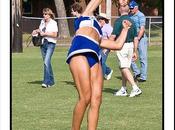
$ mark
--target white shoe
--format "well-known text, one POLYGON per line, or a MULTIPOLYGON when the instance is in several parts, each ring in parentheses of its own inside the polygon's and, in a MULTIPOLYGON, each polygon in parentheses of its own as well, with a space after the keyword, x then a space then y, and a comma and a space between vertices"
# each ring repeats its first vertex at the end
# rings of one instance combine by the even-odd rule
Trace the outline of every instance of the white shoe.
POLYGON ((47 85, 43 83, 41 86, 44 88, 48 88, 52 86, 48 85, 47 85))
POLYGON ((105 79, 108 80, 110 80, 112 76, 113 70, 111 70, 111 72, 107 75, 105 75, 105 79))
POLYGON ((142 92, 139 88, 135 90, 132 90, 129 97, 134 97, 141 94, 142 92))
POLYGON ((114 93, 114 96, 127 96, 128 95, 126 90, 122 91, 120 88, 120 90, 114 93))

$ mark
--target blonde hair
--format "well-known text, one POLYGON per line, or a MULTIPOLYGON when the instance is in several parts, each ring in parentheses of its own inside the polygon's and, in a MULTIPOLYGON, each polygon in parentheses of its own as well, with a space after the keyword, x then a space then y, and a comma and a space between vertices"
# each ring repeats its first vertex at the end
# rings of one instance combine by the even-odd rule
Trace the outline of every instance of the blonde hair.
POLYGON ((53 20, 55 18, 55 14, 53 12, 50 8, 45 8, 42 10, 44 11, 42 12, 48 14, 53 20))

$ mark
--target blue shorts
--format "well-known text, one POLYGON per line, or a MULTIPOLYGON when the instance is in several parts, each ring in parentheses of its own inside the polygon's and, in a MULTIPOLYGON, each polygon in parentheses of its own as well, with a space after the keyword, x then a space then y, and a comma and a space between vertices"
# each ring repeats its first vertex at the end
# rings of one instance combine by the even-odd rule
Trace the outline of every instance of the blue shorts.
POLYGON ((95 43, 97 42, 92 40, 94 39, 90 39, 84 36, 82 36, 78 35, 77 37, 76 35, 72 41, 72 44, 68 52, 67 58, 66 62, 69 64, 72 57, 79 54, 82 55, 84 55, 87 59, 90 67, 91 67, 96 64, 96 63, 100 61, 101 57, 100 53, 99 53, 101 48, 99 47, 98 43, 95 43))

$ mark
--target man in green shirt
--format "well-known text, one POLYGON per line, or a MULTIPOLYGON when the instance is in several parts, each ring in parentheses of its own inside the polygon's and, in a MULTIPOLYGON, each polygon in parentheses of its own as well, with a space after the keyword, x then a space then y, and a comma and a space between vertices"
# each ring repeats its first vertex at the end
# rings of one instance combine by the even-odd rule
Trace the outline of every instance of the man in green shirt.
POLYGON ((115 21, 114 27, 113 29, 112 36, 109 38, 113 40, 117 38, 120 34, 123 27, 122 26, 122 22, 123 20, 127 20, 131 22, 132 24, 131 28, 128 31, 127 37, 122 49, 120 51, 116 51, 117 56, 119 63, 120 70, 122 75, 122 86, 120 90, 114 93, 115 96, 127 96, 127 90, 126 85, 127 81, 131 84, 132 88, 133 88, 129 96, 129 97, 133 97, 138 95, 142 93, 142 92, 139 88, 135 82, 133 77, 130 71, 130 68, 132 59, 135 60, 137 59, 137 53, 136 55, 138 42, 137 35, 137 30, 133 20, 128 16, 129 10, 129 6, 127 5, 123 5, 125 6, 120 6, 119 11, 121 15, 121 17, 115 21))

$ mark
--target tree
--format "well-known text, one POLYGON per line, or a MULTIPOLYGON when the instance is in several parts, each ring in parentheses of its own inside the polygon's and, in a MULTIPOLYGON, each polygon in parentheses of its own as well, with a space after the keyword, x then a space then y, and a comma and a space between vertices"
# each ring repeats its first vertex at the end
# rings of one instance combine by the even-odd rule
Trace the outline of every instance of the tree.
MULTIPOLYGON (((59 19, 58 21, 59 35, 61 37, 65 38, 70 37, 70 35, 68 25, 68 21, 65 19, 59 19)), ((66 12, 64 4, 64 1, 62 0, 54 0, 55 4, 58 17, 66 17, 66 12)))
POLYGON ((21 15, 21 0, 12 0, 12 6, 11 4, 12 12, 12 20, 11 18, 12 22, 11 20, 12 26, 12 31, 11 29, 12 33, 11 43, 12 45, 12 52, 21 52, 23 51, 22 44, 22 28, 21 24, 22 26, 21 20, 22 16, 21 15))
POLYGON ((139 4, 139 8, 145 15, 149 16, 153 15, 154 8, 155 10, 157 7, 158 11, 158 15, 160 15, 161 17, 162 13, 162 7, 163 9, 162 4, 162 0, 134 0, 139 4))

